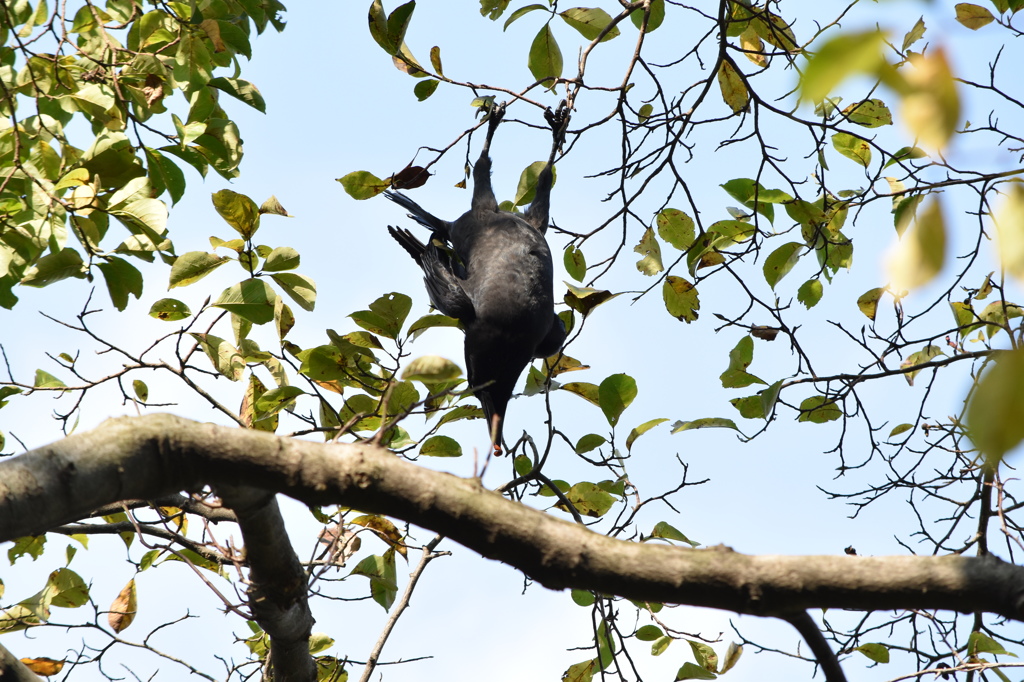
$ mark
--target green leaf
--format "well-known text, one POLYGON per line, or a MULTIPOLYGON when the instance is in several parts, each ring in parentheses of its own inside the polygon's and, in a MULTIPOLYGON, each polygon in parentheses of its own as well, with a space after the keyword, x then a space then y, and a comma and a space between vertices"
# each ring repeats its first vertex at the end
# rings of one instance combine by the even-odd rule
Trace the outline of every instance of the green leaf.
MULTIPOLYGON (((512 206, 524 206, 531 203, 535 198, 536 194, 536 190, 541 172, 547 167, 547 161, 539 161, 531 164, 521 173, 518 183, 514 202, 512 206)), ((557 174, 553 166, 552 168, 552 175, 553 183, 557 178, 557 174)))
POLYGON ((219 77, 210 80, 207 85, 225 92, 262 113, 266 113, 266 104, 261 94, 256 86, 249 82, 241 79, 233 78, 219 77))
POLYGON ((286 272, 272 275, 272 279, 283 289, 285 293, 303 309, 309 311, 314 310, 316 299, 316 285, 312 279, 304 275, 286 272))
POLYGON ((890 659, 889 649, 882 644, 876 643, 867 643, 854 648, 858 651, 874 662, 879 663, 888 663, 890 659))
POLYGON ((365 200, 381 194, 384 190, 388 188, 389 184, 367 171, 354 171, 338 179, 342 185, 345 192, 354 199, 359 200, 365 200))
POLYGON ((790 242, 780 246, 771 253, 765 261, 763 267, 764 277, 773 291, 776 285, 798 262, 805 245, 797 242, 790 242))
POLYGON ((596 600, 594 593, 590 591, 574 589, 571 592, 571 598, 577 605, 586 607, 594 604, 596 600))
MULTIPOLYGON (((592 41, 612 22, 612 18, 605 10, 598 8, 589 8, 575 7, 563 11, 559 14, 565 22, 576 30, 588 40, 592 41)), ((601 43, 610 40, 618 36, 620 32, 617 27, 612 27, 601 39, 601 43)))
POLYGON ((727 370, 719 377, 724 388, 740 388, 748 386, 754 383, 767 384, 763 380, 745 371, 752 362, 753 354, 753 340, 749 335, 741 338, 737 344, 729 353, 729 365, 727 370))
POLYGON ((910 430, 913 428, 913 425, 908 423, 904 423, 895 427, 891 430, 889 434, 889 438, 894 437, 910 430))
POLYGON ((265 260, 262 269, 268 272, 277 272, 296 269, 300 265, 300 255, 296 250, 290 247, 277 247, 272 250, 265 260))
POLYGON ((424 456, 439 457, 460 457, 463 453, 461 446, 457 441, 447 436, 437 435, 428 439, 423 445, 420 450, 420 454, 424 456))
POLYGON ((689 643, 695 658, 699 665, 709 672, 713 673, 717 670, 718 664, 718 657, 713 648, 707 644, 693 640, 685 640, 689 643))
MULTIPOLYGON (((590 482, 581 482, 573 485, 564 495, 580 515, 596 518, 600 517, 609 511, 615 502, 615 497, 595 484, 590 482)), ((561 502, 555 506, 564 511, 569 511, 561 502)))
POLYGON ((300 388, 293 386, 282 386, 266 391, 255 400, 255 410, 259 420, 265 419, 278 413, 283 409, 293 408, 295 399, 299 396, 306 394, 300 388))
POLYGON ((850 76, 863 73, 873 74, 884 65, 885 35, 876 29, 860 33, 841 32, 817 49, 807 65, 802 76, 800 85, 802 98, 815 102, 821 101, 827 96, 843 81, 850 76))
POLYGON ((923 158, 927 157, 927 154, 921 149, 917 147, 903 147, 893 154, 892 158, 885 164, 885 168, 905 160, 923 158))
POLYGON ((86 267, 81 256, 76 250, 69 248, 64 248, 57 252, 46 255, 35 261, 34 265, 27 270, 20 281, 22 285, 41 288, 70 277, 84 278, 86 274, 86 267))
POLYGON ((716 679, 716 675, 702 667, 690 662, 687 662, 677 671, 675 681, 696 679, 697 680, 711 680, 716 679))
POLYGON ((415 321, 409 328, 407 333, 414 339, 423 331, 429 328, 440 327, 458 327, 459 323, 457 319, 439 314, 428 314, 415 321))
POLYGON ((226 310, 255 324, 264 324, 274 319, 275 304, 277 295, 272 288, 262 279, 254 278, 243 281, 224 290, 212 305, 226 310))
POLYGON ((546 11, 549 7, 539 4, 532 4, 521 7, 513 12, 506 21, 503 26, 503 32, 515 21, 529 13, 538 10, 546 11))
MULTIPOLYGON (((576 444, 574 449, 577 454, 582 454, 589 452, 606 443, 608 441, 603 436, 596 434, 587 434, 580 438, 576 444)), ((598 389, 595 385, 594 389, 598 389)), ((587 386, 593 386, 592 384, 587 386)))
POLYGON ((64 608, 75 608, 83 606, 89 602, 89 588, 83 579, 75 572, 66 568, 58 568, 49 575, 46 585, 43 590, 43 600, 53 606, 64 608))
POLYGON ((980 654, 1007 655, 1017 657, 1015 654, 1008 651, 994 639, 987 635, 979 631, 975 631, 970 634, 968 641, 967 649, 969 656, 975 657, 980 654))
POLYGON ((662 288, 663 297, 666 308, 671 315, 689 324, 699 318, 700 303, 697 290, 693 284, 681 277, 669 275, 665 279, 662 288))
POLYGON ((586 274, 586 261, 582 251, 577 248, 572 244, 569 244, 564 252, 563 259, 563 264, 569 276, 578 281, 582 282, 586 274))
POLYGON ((651 276, 665 270, 662 262, 660 245, 658 242, 653 229, 648 228, 644 233, 639 243, 634 247, 634 251, 643 256, 636 264, 637 269, 645 275, 651 276))
POLYGON ((653 641, 664 636, 664 632, 657 625, 644 625, 638 629, 635 635, 638 640, 643 641, 653 641))
POLYGON ((1 408, 7 405, 9 401, 7 399, 12 396, 24 392, 20 388, 8 386, 0 386, 0 408, 1 408))
POLYGON ((205 277, 217 268, 230 260, 212 253, 193 251, 181 255, 177 257, 171 267, 169 288, 174 288, 191 284, 205 277))
POLYGON ((652 645, 651 652, 651 656, 659 656, 664 652, 673 641, 673 639, 667 635, 656 639, 652 645))
POLYGON ((412 300, 402 293, 392 292, 377 299, 369 305, 369 310, 355 312, 349 315, 359 326, 368 331, 379 334, 391 339, 397 339, 403 324, 412 306, 412 300))
POLYGON ((237 381, 241 379, 245 368, 245 361, 237 349, 222 338, 209 334, 189 333, 199 345, 211 361, 217 371, 232 381, 237 381))
POLYGON ((768 418, 772 413, 782 387, 782 381, 780 380, 775 382, 759 393, 761 399, 763 416, 764 418, 768 418))
POLYGON ((881 99, 868 99, 848 106, 842 112, 852 123, 869 128, 874 128, 886 125, 891 125, 893 121, 891 112, 881 99))
MULTIPOLYGON (((946 356, 940 347, 933 345, 927 345, 925 348, 910 355, 900 365, 901 369, 905 369, 917 366, 929 362, 939 356, 946 356)), ((913 386, 914 379, 921 370, 919 369, 903 374, 909 385, 913 386)))
POLYGON ((62 381, 54 376, 38 368, 35 373, 35 377, 33 385, 36 388, 65 388, 66 384, 62 381))
POLYGON ((592 682, 595 672, 600 670, 599 664, 597 659, 593 659, 571 665, 563 674, 561 678, 561 682, 592 682))
POLYGON ((111 256, 105 261, 98 263, 97 266, 103 274, 112 303, 121 312, 127 307, 129 294, 134 295, 136 299, 140 298, 143 288, 143 280, 142 275, 137 268, 122 259, 111 256))
POLYGON ((666 418, 657 418, 648 421, 634 428, 627 437, 626 444, 627 450, 631 450, 632 445, 639 437, 662 423, 663 423, 669 420, 666 418))
POLYGON ((905 34, 902 46, 902 50, 905 51, 911 46, 923 37, 926 31, 926 27, 922 17, 918 19, 913 28, 905 34))
POLYGON ((732 420, 725 418, 702 418, 697 420, 687 421, 678 421, 673 424, 671 432, 673 434, 685 431, 709 428, 729 428, 739 431, 738 427, 732 420))
POLYGON ((259 227, 260 215, 258 206, 247 196, 228 190, 224 189, 212 194, 213 203, 219 215, 244 239, 249 239, 255 234, 259 227))
POLYGON ((980 319, 987 323, 985 327, 985 333, 990 340, 1000 331, 1006 327, 1009 319, 1021 317, 1024 313, 1024 309, 1019 306, 1005 301, 994 301, 986 306, 979 315, 980 319))
POLYGON ((387 611, 394 602, 398 591, 394 549, 388 549, 383 556, 373 555, 365 558, 352 570, 351 575, 362 575, 370 578, 371 597, 387 611))
POLYGON ((833 146, 840 154, 855 161, 866 168, 871 163, 872 153, 870 143, 866 140, 848 133, 841 132, 833 134, 831 138, 833 146))
POLYGON ((149 389, 145 382, 138 380, 133 380, 132 384, 134 392, 139 401, 144 403, 148 401, 149 393, 149 389))
MULTIPOLYGON (((652 0, 650 7, 650 14, 647 20, 647 32, 649 33, 655 30, 662 25, 665 15, 665 0, 652 0)), ((643 28, 644 13, 644 9, 638 9, 631 12, 630 17, 633 24, 639 29, 643 28)))
POLYGON ((798 290, 797 295, 798 301, 805 305, 808 310, 813 307, 821 300, 823 293, 823 287, 819 279, 811 279, 803 283, 798 290))
POLYGON ((798 418, 798 422, 824 423, 837 420, 842 416, 842 412, 836 404, 824 396, 813 396, 802 401, 799 409, 801 413, 798 418))
POLYGON ((404 369, 401 378, 407 381, 419 381, 427 385, 435 384, 450 381, 462 376, 462 371, 454 362, 439 356, 429 355, 413 359, 404 369))
POLYGON ((561 77, 563 65, 562 55, 549 24, 545 23, 534 39, 529 51, 528 68, 535 79, 550 88, 554 88, 555 80, 561 77))
POLYGON ((612 427, 616 426, 623 411, 630 405, 637 394, 637 388, 635 380, 626 374, 614 374, 602 381, 598 390, 598 403, 612 427))
POLYGON ((177 321, 188 318, 192 314, 187 305, 179 300, 170 298, 165 298, 159 300, 152 304, 149 313, 150 316, 163 321, 177 321))
POLYGON ((668 208, 661 211, 656 217, 656 221, 659 236, 678 250, 687 251, 695 240, 695 224, 692 218, 684 212, 677 209, 668 208))
POLYGON ((432 95, 436 90, 440 82, 435 79, 428 79, 418 82, 414 87, 413 92, 418 101, 424 101, 432 95))
POLYGON ((690 545, 694 547, 700 546, 700 543, 692 541, 680 531, 666 522, 663 521, 656 523, 649 538, 658 538, 682 542, 690 545))

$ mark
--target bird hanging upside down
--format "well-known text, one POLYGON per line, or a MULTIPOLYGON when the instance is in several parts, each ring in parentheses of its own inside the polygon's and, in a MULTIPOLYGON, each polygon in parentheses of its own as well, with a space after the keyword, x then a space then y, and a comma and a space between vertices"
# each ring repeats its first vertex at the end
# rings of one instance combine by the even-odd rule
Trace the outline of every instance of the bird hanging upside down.
POLYGON ((491 186, 489 149, 491 140, 504 114, 504 104, 491 109, 485 142, 472 174, 474 185, 471 209, 452 223, 439 219, 399 192, 385 192, 386 197, 408 210, 410 217, 433 232, 425 245, 406 229, 388 227, 390 233, 421 267, 431 304, 444 314, 458 319, 465 331, 465 354, 469 384, 479 399, 486 415, 495 454, 501 454, 503 417, 519 376, 532 359, 552 356, 560 350, 567 332, 553 309, 553 270, 551 254, 544 235, 548 225, 553 160, 564 138, 569 118, 564 102, 556 111, 548 110, 544 114, 553 131, 553 142, 548 162, 538 177, 535 199, 523 215, 500 210, 491 186))

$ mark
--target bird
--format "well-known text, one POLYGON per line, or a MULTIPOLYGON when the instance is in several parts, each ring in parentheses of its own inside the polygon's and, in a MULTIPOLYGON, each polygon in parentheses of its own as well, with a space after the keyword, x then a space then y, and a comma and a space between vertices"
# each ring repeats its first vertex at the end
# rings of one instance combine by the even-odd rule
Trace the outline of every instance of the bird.
POLYGON ((552 257, 545 236, 549 221, 550 195, 553 182, 552 165, 565 136, 569 120, 568 108, 564 101, 556 110, 546 109, 545 118, 552 129, 553 141, 548 161, 538 177, 535 199, 522 215, 499 209, 491 184, 490 144, 507 108, 505 104, 491 105, 485 142, 473 170, 473 192, 470 210, 452 222, 434 216, 401 192, 385 191, 385 196, 408 211, 408 216, 432 232, 425 244, 407 229, 388 226, 389 234, 408 252, 420 267, 432 306, 446 315, 458 319, 465 333, 464 347, 468 383, 484 410, 494 455, 501 455, 503 425, 507 406, 520 375, 532 360, 558 354, 566 338, 566 328, 554 310, 552 257))

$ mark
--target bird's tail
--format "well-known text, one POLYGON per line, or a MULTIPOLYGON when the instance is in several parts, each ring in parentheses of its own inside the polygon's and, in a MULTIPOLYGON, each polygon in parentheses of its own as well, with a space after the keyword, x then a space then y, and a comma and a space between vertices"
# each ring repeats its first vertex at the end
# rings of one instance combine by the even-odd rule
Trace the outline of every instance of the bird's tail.
POLYGON ((447 240, 449 233, 449 224, 445 221, 438 218, 424 209, 410 198, 400 192, 392 191, 384 191, 385 197, 401 206, 408 211, 411 218, 420 224, 428 228, 433 232, 438 232, 447 240))

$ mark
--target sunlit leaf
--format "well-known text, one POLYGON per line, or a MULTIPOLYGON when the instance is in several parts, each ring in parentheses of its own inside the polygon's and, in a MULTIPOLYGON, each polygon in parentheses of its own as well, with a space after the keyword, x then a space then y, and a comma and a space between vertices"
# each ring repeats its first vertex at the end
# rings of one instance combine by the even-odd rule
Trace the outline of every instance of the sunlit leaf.
POLYGON ((842 412, 836 404, 824 396, 813 396, 802 401, 799 407, 800 413, 797 421, 815 423, 819 424, 837 420, 842 416, 842 412))
POLYGON ((956 15, 956 20, 964 26, 972 30, 977 30, 995 20, 995 18, 988 9, 971 3, 959 3, 955 5, 956 15))
POLYGON ((529 51, 528 67, 535 80, 549 88, 553 88, 555 84, 555 79, 560 78, 562 73, 563 63, 562 54, 549 24, 545 23, 534 39, 529 51))
POLYGON ((897 291, 909 290, 922 286, 932 280, 941 270, 945 262, 946 240, 946 232, 942 204, 936 194, 918 216, 915 224, 903 234, 898 244, 888 257, 887 266, 891 280, 891 287, 897 291))
POLYGON ((603 380, 598 389, 598 403, 609 422, 613 427, 617 424, 622 413, 632 402, 637 394, 637 388, 635 380, 626 374, 614 374, 603 380))

